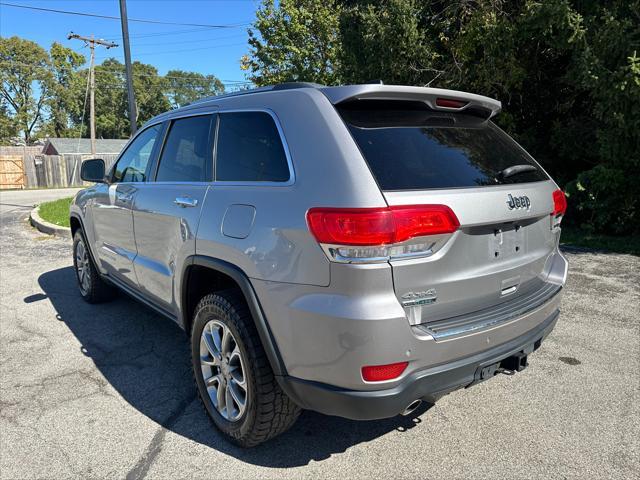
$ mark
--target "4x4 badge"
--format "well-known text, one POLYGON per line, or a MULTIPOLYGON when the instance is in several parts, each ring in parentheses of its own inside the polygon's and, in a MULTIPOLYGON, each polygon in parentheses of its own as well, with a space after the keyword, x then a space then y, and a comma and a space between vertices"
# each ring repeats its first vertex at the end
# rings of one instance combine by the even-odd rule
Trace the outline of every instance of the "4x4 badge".
POLYGON ((437 296, 436 290, 434 288, 425 291, 415 292, 409 292, 403 295, 402 296, 402 305, 406 307, 410 306, 425 305, 435 303, 437 296))
POLYGON ((529 210, 531 203, 529 197, 525 195, 523 196, 518 196, 514 197, 509 193, 507 203, 509 210, 518 209, 524 209, 529 210))

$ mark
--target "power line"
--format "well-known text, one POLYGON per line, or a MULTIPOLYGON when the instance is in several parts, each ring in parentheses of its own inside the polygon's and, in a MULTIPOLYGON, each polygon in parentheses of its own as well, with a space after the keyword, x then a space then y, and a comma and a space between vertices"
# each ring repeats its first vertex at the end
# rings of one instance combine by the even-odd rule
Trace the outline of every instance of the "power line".
MULTIPOLYGON (((210 50, 222 47, 226 47, 235 46, 246 45, 243 41, 242 43, 223 44, 207 47, 201 47, 188 49, 170 50, 157 51, 141 52, 136 52, 134 57, 153 55, 162 55, 176 53, 180 53, 196 51, 205 50, 210 50)), ((98 60, 103 60, 108 58, 112 58, 112 56, 106 56, 104 57, 97 57, 98 60)))
MULTIPOLYGON (((9 7, 63 14, 90 17, 107 19, 120 21, 120 17, 73 11, 36 7, 4 2, 0 2, 0 5, 9 7)), ((131 22, 167 25, 174 25, 221 29, 234 28, 249 26, 251 23, 229 24, 208 24, 186 23, 162 21, 145 19, 135 19, 129 18, 130 23, 131 22)))
MULTIPOLYGON (((199 81, 206 80, 206 78, 192 76, 192 77, 175 76, 156 74, 132 72, 134 77, 150 77, 165 78, 183 80, 194 80, 199 81)), ((42 66, 18 62, 11 60, 4 61, 0 60, 0 65, 9 65, 21 67, 28 69, 39 69, 43 71, 50 71, 42 66)), ((97 65, 95 71, 96 74, 125 74, 124 70, 111 70, 107 69, 101 65, 97 65)), ((248 84, 252 82, 245 80, 235 80, 219 79, 222 83, 229 84, 248 84)), ((214 75, 212 74, 201 74, 205 76, 207 75, 214 75)))
POLYGON ((156 43, 158 42, 150 43, 135 43, 135 47, 144 46, 156 46, 174 44, 200 43, 205 42, 214 41, 233 38, 246 37, 246 34, 236 34, 230 35, 214 38, 198 39, 187 40, 183 41, 173 41, 166 43, 156 43))

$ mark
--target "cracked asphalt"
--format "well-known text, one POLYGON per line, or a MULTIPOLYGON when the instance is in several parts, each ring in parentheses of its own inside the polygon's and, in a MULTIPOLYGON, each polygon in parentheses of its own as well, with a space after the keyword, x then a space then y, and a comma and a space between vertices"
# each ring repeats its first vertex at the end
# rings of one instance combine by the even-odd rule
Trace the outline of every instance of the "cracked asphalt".
POLYGON ((79 298, 71 265, 70 240, 51 238, 32 229, 25 221, 32 203, 68 193, 59 191, 33 192, 0 192, 0 478, 346 478, 640 478, 640 257, 575 251, 566 252, 571 267, 558 326, 539 350, 531 356, 529 369, 512 377, 501 376, 467 390, 457 391, 415 417, 362 423, 305 412, 291 431, 263 446, 246 451, 229 444, 212 428, 196 396, 190 373, 186 338, 179 328, 124 296, 107 305, 90 306, 79 298))

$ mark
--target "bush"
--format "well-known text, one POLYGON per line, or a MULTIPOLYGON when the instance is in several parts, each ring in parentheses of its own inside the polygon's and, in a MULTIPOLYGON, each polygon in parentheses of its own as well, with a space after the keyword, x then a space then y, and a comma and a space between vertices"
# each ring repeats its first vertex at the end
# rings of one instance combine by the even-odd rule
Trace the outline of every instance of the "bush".
POLYGON ((565 188, 568 201, 568 209, 566 221, 588 232, 604 232, 617 235, 626 235, 639 233, 639 220, 637 186, 637 180, 628 172, 603 165, 598 165, 592 169, 579 174, 577 179, 569 183, 565 188))

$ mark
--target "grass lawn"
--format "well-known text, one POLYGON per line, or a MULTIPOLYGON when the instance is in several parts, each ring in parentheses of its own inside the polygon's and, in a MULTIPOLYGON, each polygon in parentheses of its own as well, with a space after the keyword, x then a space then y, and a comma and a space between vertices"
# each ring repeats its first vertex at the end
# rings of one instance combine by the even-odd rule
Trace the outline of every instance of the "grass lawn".
POLYGON ((69 227, 69 208, 73 197, 70 197, 40 204, 39 215, 45 220, 59 226, 69 227))
POLYGON ((560 243, 565 246, 578 247, 621 253, 636 255, 640 255, 640 236, 617 237, 586 232, 576 227, 567 227, 563 226, 560 243))

